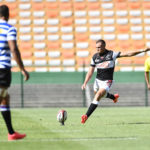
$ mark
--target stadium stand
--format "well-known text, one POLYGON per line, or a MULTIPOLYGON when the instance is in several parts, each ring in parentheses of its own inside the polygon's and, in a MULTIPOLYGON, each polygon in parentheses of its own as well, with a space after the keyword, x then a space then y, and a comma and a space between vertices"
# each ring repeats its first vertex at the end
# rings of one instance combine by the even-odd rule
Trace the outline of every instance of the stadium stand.
MULTIPOLYGON (((150 19, 149 20, 150 12, 149 10, 150 6, 150 0, 126 0, 128 1, 122 0, 73 0, 35 0, 31 1, 27 0, 22 0, 18 1, 14 0, 1 0, 1 4, 7 4, 12 11, 10 11, 10 19, 9 23, 15 26, 19 32, 18 33, 18 44, 20 48, 22 55, 23 59, 27 60, 27 55, 32 62, 29 70, 37 71, 36 70, 37 65, 42 67, 49 68, 44 70, 51 71, 51 66, 49 62, 51 59, 51 55, 59 53, 59 58, 62 63, 56 63, 59 68, 64 68, 63 62, 66 62, 64 55, 67 49, 69 56, 70 52, 69 51, 73 52, 72 59, 74 63, 71 63, 74 68, 73 70, 77 71, 81 69, 78 68, 79 57, 85 58, 85 62, 89 62, 89 58, 90 59, 94 52, 95 46, 94 44, 97 39, 102 38, 107 41, 107 48, 117 50, 115 51, 133 50, 146 48, 150 42, 150 27, 149 29, 150 19), (45 53, 44 58, 46 63, 37 63, 39 58, 35 57, 34 55, 37 51, 41 51, 45 53), (28 52, 23 52, 28 49, 28 52)), ((121 71, 122 64, 120 61, 117 64, 121 71)), ((135 61, 131 61, 130 66, 134 68, 135 64, 134 65, 135 61)), ((141 56, 141 58, 145 59, 145 56, 141 56)), ((138 64, 135 65, 138 67, 138 64)), ((125 62, 124 60, 121 62, 125 62)))

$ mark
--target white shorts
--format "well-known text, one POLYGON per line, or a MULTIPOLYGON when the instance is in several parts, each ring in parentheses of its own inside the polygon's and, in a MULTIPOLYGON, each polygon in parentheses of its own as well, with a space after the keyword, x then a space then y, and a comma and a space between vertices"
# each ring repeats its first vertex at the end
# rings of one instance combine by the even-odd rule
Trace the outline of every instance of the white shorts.
POLYGON ((100 89, 105 89, 107 93, 108 92, 109 92, 110 89, 113 82, 113 80, 107 80, 103 81, 96 78, 93 86, 94 91, 96 92, 100 89))

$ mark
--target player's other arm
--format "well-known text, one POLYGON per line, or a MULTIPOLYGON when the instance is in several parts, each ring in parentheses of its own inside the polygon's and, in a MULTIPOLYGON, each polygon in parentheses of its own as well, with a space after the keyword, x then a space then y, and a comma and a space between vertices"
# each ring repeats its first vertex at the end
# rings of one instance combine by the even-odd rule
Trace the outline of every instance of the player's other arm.
POLYGON ((15 40, 9 40, 8 43, 10 49, 12 54, 20 69, 25 78, 24 77, 25 81, 29 79, 29 75, 27 71, 25 70, 21 57, 18 47, 15 40))
POLYGON ((145 52, 150 51, 150 48, 146 48, 148 49, 136 51, 124 53, 121 53, 118 57, 118 58, 123 57, 129 57, 134 56, 141 53, 145 52))
POLYGON ((145 72, 145 78, 147 85, 147 86, 150 91, 150 89, 149 76, 149 71, 147 72, 145 72))
POLYGON ((90 66, 88 73, 86 75, 85 80, 81 88, 83 91, 86 87, 86 85, 91 78, 93 74, 95 67, 91 66, 90 66))

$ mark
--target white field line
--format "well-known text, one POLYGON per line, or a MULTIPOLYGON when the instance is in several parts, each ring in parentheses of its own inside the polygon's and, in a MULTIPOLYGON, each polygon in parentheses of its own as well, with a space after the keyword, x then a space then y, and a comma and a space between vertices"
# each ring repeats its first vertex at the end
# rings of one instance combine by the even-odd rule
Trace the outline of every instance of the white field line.
MULTIPOLYGON (((20 142, 24 143, 39 142, 59 142, 63 141, 61 142, 66 141, 109 141, 107 140, 112 141, 110 140, 119 141, 133 140, 137 140, 137 138, 135 137, 92 137, 90 138, 53 138, 47 139, 49 138, 45 139, 30 139, 30 140, 28 139, 15 141, 8 141, 10 142, 20 142)), ((6 140, 1 140, 0 143, 7 142, 9 142, 6 140)))
POLYGON ((87 102, 86 100, 86 103, 89 108, 89 104, 90 106, 92 99, 91 101, 91 97, 89 85, 87 85, 85 90, 86 98, 87 102))

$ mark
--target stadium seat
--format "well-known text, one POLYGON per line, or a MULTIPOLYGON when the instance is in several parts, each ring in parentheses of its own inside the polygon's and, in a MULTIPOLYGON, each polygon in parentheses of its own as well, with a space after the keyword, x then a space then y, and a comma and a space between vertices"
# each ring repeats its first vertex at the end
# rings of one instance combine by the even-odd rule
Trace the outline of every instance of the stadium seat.
POLYGON ((48 68, 46 67, 35 67, 35 72, 47 72, 48 70, 48 68))
POLYGON ((72 3, 70 2, 60 2, 59 5, 59 9, 62 10, 72 10, 72 3))
POLYGON ((78 33, 80 34, 75 34, 75 40, 78 41, 88 41, 88 35, 83 33, 83 34, 78 33))
POLYGON ((31 59, 33 54, 32 53, 31 51, 27 51, 23 50, 22 52, 21 50, 21 55, 23 59, 30 58, 31 59))
POLYGON ((64 59, 62 63, 64 67, 65 66, 74 66, 75 64, 75 60, 73 59, 64 59))
POLYGON ((51 72, 61 72, 62 71, 61 67, 50 67, 49 70, 51 72))
POLYGON ((100 17, 100 11, 98 10, 95 11, 95 10, 90 11, 92 10, 88 11, 88 16, 91 17, 100 17))
POLYGON ((47 27, 47 32, 50 33, 57 33, 59 30, 59 28, 57 27, 47 27))
POLYGON ((74 13, 75 17, 86 17, 87 13, 86 11, 75 11, 74 13))
POLYGON ((42 35, 34 35, 33 37, 34 41, 44 41, 46 38, 44 34, 42 35))
POLYGON ((133 71, 133 67, 131 66, 127 66, 129 67, 120 67, 120 71, 125 72, 133 71))
POLYGON ((48 63, 50 66, 60 66, 61 64, 61 60, 59 59, 51 59, 53 60, 49 60, 48 63))
POLYGON ((75 67, 63 67, 63 71, 66 72, 75 72, 75 67))
POLYGON ((34 43, 33 46, 35 49, 40 49, 38 50, 43 49, 46 47, 46 44, 43 42, 39 43, 34 43))
POLYGON ((74 36, 72 35, 74 34, 63 34, 61 37, 62 40, 65 41, 72 41, 74 36))
POLYGON ((17 20, 15 19, 9 19, 8 23, 14 26, 17 24, 17 20))
POLYGON ((103 17, 113 17, 114 15, 114 11, 112 10, 110 11, 103 11, 102 13, 103 17))
POLYGON ((71 17, 72 15, 72 11, 68 10, 70 11, 61 11, 60 14, 61 17, 71 17))
POLYGON ((119 17, 127 17, 128 13, 128 11, 126 10, 117 10, 116 12, 116 16, 119 17))
POLYGON ((41 18, 45 16, 45 11, 34 11, 33 14, 34 17, 37 18, 41 18))
POLYGON ((87 4, 87 9, 90 10, 99 10, 100 6, 99 2, 90 2, 90 0, 87 4))
POLYGON ((60 51, 49 51, 48 54, 48 56, 52 58, 56 58, 60 57, 60 53, 61 55, 60 51))
POLYGON ((44 51, 35 51, 34 53, 34 57, 38 58, 42 58, 46 56, 46 52, 44 51))
POLYGON ((60 22, 62 26, 69 26, 73 25, 73 21, 72 17, 68 17, 70 18, 61 18, 60 22))
POLYGON ((115 27, 113 26, 104 26, 103 29, 104 32, 114 33, 115 31, 115 27))
POLYGON ((44 27, 33 27, 33 30, 34 34, 37 33, 41 34, 39 33, 44 33, 45 29, 44 27))
POLYGON ((57 2, 47 2, 46 4, 46 8, 49 10, 57 10, 55 9, 59 8, 59 3, 57 2))
POLYGON ((19 17, 22 18, 27 18, 31 16, 31 12, 29 11, 20 11, 19 13, 19 17))
POLYGON ((128 3, 129 8, 132 9, 136 9, 136 10, 141 8, 141 3, 139 2, 132 2, 132 1, 128 3))
MULTIPOLYGON (((30 10, 31 6, 31 4, 29 3, 25 4, 27 3, 23 4, 24 3, 20 4, 19 5, 19 9, 22 10, 30 10)), ((15 8, 14 7, 14 9, 15 9, 15 8)))
POLYGON ((80 57, 88 57, 89 55, 89 51, 77 51, 77 56, 80 57))
POLYGON ((51 50, 49 49, 55 50, 56 48, 56 50, 60 48, 60 46, 59 42, 48 42, 47 45, 48 49, 51 50))
POLYGON ((73 42, 69 42, 67 43, 62 43, 61 46, 63 49, 73 49, 74 43, 73 42))
POLYGON ((96 41, 100 39, 102 39, 102 35, 100 34, 91 34, 90 36, 90 40, 96 41))
POLYGON ((19 38, 19 40, 24 41, 31 41, 32 38, 31 35, 20 35, 19 38))
POLYGON ((78 25, 86 25, 87 21, 87 19, 75 19, 75 24, 78 25))
POLYGON ((55 34, 56 35, 52 34, 54 35, 48 35, 47 37, 48 41, 55 41, 59 40, 59 35, 55 34))
POLYGON ((30 42, 21 42, 20 40, 19 45, 19 49, 22 50, 31 50, 32 48, 32 43, 30 42))
POLYGON ((129 32, 130 29, 128 24, 126 25, 118 25, 116 26, 118 33, 125 33, 129 32))
POLYGON ((74 9, 77 10, 85 10, 86 8, 86 3, 84 2, 74 2, 74 9))
POLYGON ((45 24, 45 19, 34 19, 33 22, 34 25, 40 26, 45 24))
POLYGON ((46 12, 46 16, 49 18, 57 18, 59 14, 58 10, 52 10, 54 11, 50 10, 47 10, 46 12))
POLYGON ((94 19, 96 18, 92 19, 89 19, 89 24, 92 25, 100 25, 101 21, 100 19, 94 19))
POLYGON ((63 50, 62 53, 63 60, 64 59, 74 59, 75 55, 75 52, 71 50, 72 51, 65 50, 67 51, 63 50))
POLYGON ((76 45, 77 49, 87 49, 89 45, 88 42, 77 42, 76 45))
POLYGON ((34 60, 34 65, 37 66, 43 66, 47 65, 47 61, 44 59, 40 59, 38 60, 34 60))
POLYGON ((68 27, 65 26, 63 27, 61 27, 61 32, 64 33, 72 33, 73 29, 72 26, 66 26, 68 27))
POLYGON ((35 3, 37 2, 34 3, 33 1, 32 5, 32 9, 35 10, 44 10, 45 8, 45 7, 44 3, 35 3))
POLYGON ((125 0, 124 2, 119 2, 115 3, 115 6, 116 10, 126 10, 127 7, 128 9, 128 4, 125 0))

